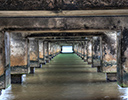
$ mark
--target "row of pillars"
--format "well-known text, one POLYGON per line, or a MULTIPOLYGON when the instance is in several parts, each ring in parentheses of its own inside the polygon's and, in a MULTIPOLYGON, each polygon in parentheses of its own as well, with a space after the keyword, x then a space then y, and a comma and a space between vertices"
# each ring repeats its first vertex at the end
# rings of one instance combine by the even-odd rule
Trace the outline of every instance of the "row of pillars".
POLYGON ((56 42, 45 41, 44 39, 28 38, 24 38, 22 35, 22 33, 17 33, 1 32, 0 37, 0 90, 5 89, 12 83, 22 83, 22 75, 25 74, 33 74, 36 67, 37 68, 41 68, 43 64, 45 64, 49 63, 52 59, 53 58, 61 52, 61 48, 59 44, 56 42))
MULTIPOLYGON (((74 52, 83 60, 92 66, 92 68, 97 67, 97 72, 105 72, 105 73, 106 77, 106 80, 110 82, 110 81, 114 82, 112 81, 117 81, 117 72, 106 72, 105 71, 104 67, 105 68, 104 64, 105 66, 105 60, 104 62, 105 58, 105 52, 103 43, 102 36, 100 37, 93 37, 89 38, 84 41, 80 41, 76 44, 74 46, 74 52)), ((108 66, 110 65, 106 66, 106 67, 110 67, 108 66)), ((113 69, 116 70, 116 69, 117 68, 113 69)), ((109 56, 108 57, 109 59, 109 56)))
MULTIPOLYGON (((34 74, 35 72, 35 68, 41 68, 42 66, 43 65, 49 63, 52 59, 53 58, 60 53, 61 49, 59 45, 55 43, 52 43, 48 41, 36 39, 32 38, 34 39, 27 39, 26 42, 27 40, 26 46, 28 51, 26 55, 24 56, 28 56, 27 61, 27 66, 23 66, 27 68, 29 69, 26 71, 24 70, 23 72, 23 68, 21 69, 19 73, 17 72, 19 71, 15 72, 15 69, 14 71, 13 69, 14 72, 11 72, 11 83, 22 83, 22 77, 23 73, 27 73, 34 74), (15 74, 16 72, 17 74, 15 74)), ((25 52, 24 49, 22 49, 24 53, 25 52)), ((15 48, 15 49, 19 50, 16 48, 15 48)), ((13 66, 10 67, 13 68, 13 66)), ((22 66, 18 66, 21 67, 22 67, 22 66)))
MULTIPOLYGON (((41 67, 42 64, 46 64, 47 63, 54 57, 61 52, 61 46, 54 42, 45 41, 41 39, 42 40, 29 38, 25 38, 23 37, 23 33, 19 33, 7 32, 2 31, 0 35, 0 90, 8 87, 11 83, 11 81, 14 83, 20 83, 22 82, 21 77, 23 74, 33 73, 34 68, 41 67)), ((73 47, 74 52, 80 56, 83 60, 88 62, 88 64, 92 64, 92 67, 97 67, 99 73, 100 72, 104 72, 108 75, 114 72, 114 76, 116 72, 117 73, 118 83, 122 86, 128 82, 126 78, 127 76, 127 63, 128 59, 127 54, 126 56, 128 50, 127 47, 127 31, 123 31, 123 32, 119 34, 118 32, 106 34, 101 37, 96 38, 94 37, 86 39, 88 40, 82 41, 75 41, 73 47), (122 34, 124 37, 121 38, 122 34)))

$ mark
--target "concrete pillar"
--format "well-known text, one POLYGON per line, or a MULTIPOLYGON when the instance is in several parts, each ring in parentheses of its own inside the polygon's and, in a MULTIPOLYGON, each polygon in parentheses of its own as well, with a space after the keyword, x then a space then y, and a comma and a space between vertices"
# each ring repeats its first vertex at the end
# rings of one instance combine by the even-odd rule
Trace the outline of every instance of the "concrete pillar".
POLYGON ((46 63, 46 58, 45 54, 46 50, 45 52, 46 48, 46 45, 44 40, 43 43, 43 60, 45 65, 46 63))
MULTIPOLYGON (((97 66, 97 72, 103 72, 103 50, 102 41, 102 37, 98 37, 100 38, 100 64, 101 65, 97 66)), ((98 56, 99 56, 99 55, 98 54, 98 56)))
POLYGON ((124 29, 124 30, 117 32, 117 40, 118 42, 117 49, 118 47, 117 51, 118 49, 117 54, 118 52, 117 59, 117 76, 118 84, 122 87, 128 87, 128 34, 127 36, 128 32, 128 29, 124 29))
POLYGON ((75 45, 75 52, 77 55, 78 52, 78 48, 76 43, 75 45))
POLYGON ((101 60, 102 61, 102 65, 100 66, 103 66, 103 72, 105 72, 107 76, 106 77, 107 81, 115 81, 117 77, 113 77, 115 76, 112 74, 116 74, 117 70, 117 33, 115 32, 108 32, 110 33, 105 33, 102 38, 104 39, 102 39, 102 43, 103 51, 102 49, 103 53, 103 59, 102 57, 103 61, 101 60))
MULTIPOLYGON (((29 47, 30 61, 30 67, 36 68, 40 68, 41 67, 39 63, 39 43, 38 39, 30 38, 29 41, 29 47)), ((29 72, 32 73, 34 72, 29 72)), ((31 70, 30 69, 30 71, 31 71, 31 70)))
POLYGON ((75 44, 74 47, 74 53, 76 53, 77 55, 78 51, 77 44, 75 44))
POLYGON ((55 56, 55 44, 53 44, 52 50, 53 48, 52 58, 56 57, 55 56))
POLYGON ((64 46, 61 46, 61 54, 62 52, 62 47, 64 46))
POLYGON ((83 42, 81 42, 81 59, 83 59, 83 42))
POLYGON ((92 56, 91 54, 92 60, 91 58, 92 62, 92 67, 94 67, 93 64, 93 49, 94 51, 93 46, 94 44, 93 37, 91 43, 92 45, 91 50, 92 48, 91 52, 92 50, 92 56))
POLYGON ((79 44, 77 44, 77 54, 79 57, 79 44))
POLYGON ((85 41, 84 44, 84 61, 87 62, 88 56, 88 52, 87 54, 88 48, 88 41, 85 41))
POLYGON ((56 51, 56 55, 57 55, 61 52, 61 48, 57 43, 57 45, 56 49, 57 47, 56 51))
MULTIPOLYGON (((96 67, 98 67, 99 69, 100 63, 100 37, 96 36, 94 36, 93 39, 93 60, 92 58, 93 62, 92 64, 94 64, 91 66, 96 67)), ((101 47, 102 49, 102 44, 101 47)), ((101 42, 102 42, 102 41, 101 40, 101 42)))
POLYGON ((92 38, 90 38, 88 42, 88 58, 87 61, 88 59, 88 64, 92 64, 92 38))
POLYGON ((77 45, 77 54, 79 57, 79 42, 77 45))
POLYGON ((39 40, 39 61, 40 67, 45 64, 46 64, 45 60, 44 59, 43 51, 44 43, 43 45, 44 41, 43 40, 39 40))
POLYGON ((78 56, 81 57, 81 44, 79 42, 78 47, 78 56))
POLYGON ((46 57, 46 63, 49 63, 50 62, 49 55, 49 42, 45 42, 46 48, 45 49, 46 53, 45 51, 46 57))
POLYGON ((87 57, 86 61, 88 62, 88 53, 89 49, 88 51, 89 43, 88 45, 89 41, 88 39, 86 43, 87 43, 86 46, 87 55, 86 53, 87 57))
POLYGON ((75 52, 74 47, 75 49, 74 44, 73 42, 72 46, 72 50, 74 54, 75 52))
POLYGON ((1 90, 6 88, 11 84, 10 69, 10 37, 8 32, 0 31, 0 92, 1 94, 1 90))
MULTIPOLYGON (((10 54, 10 58, 11 70, 11 75, 14 76, 12 77, 11 78, 12 84, 14 81, 14 83, 19 80, 21 79, 14 80, 12 80, 16 78, 12 78, 15 77, 15 76, 19 79, 22 74, 27 74, 29 72, 28 53, 29 55, 28 50, 28 40, 25 38, 23 38, 22 33, 12 32, 14 33, 10 33, 10 50, 11 48, 10 52, 11 50, 10 54), (19 76, 20 77, 18 77, 17 76, 19 76)), ((19 83, 18 81, 17 83, 19 83)))
POLYGON ((51 59, 54 58, 54 43, 51 43, 51 59))
POLYGON ((85 45, 84 47, 85 44, 83 40, 82 42, 82 60, 84 60, 85 54, 85 50, 84 52, 85 45))
POLYGON ((56 43, 56 57, 58 54, 58 45, 56 43))
POLYGON ((52 44, 53 43, 49 42, 49 60, 53 59, 52 58, 52 44))

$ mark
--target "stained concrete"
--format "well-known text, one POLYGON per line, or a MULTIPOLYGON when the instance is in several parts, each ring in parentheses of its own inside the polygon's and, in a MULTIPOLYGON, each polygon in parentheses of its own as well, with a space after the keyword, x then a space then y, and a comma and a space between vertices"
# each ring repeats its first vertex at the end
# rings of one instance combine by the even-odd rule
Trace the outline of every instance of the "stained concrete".
POLYGON ((26 0, 28 1, 24 0, 10 0, 4 1, 6 0, 1 0, 0 2, 0 6, 1 6, 0 10, 60 10, 58 11, 65 10, 79 10, 83 9, 81 10, 94 9, 115 9, 124 8, 128 8, 128 1, 126 0, 116 0, 118 1, 112 0, 79 0, 81 1, 75 0, 26 0))
POLYGON ((11 81, 9 80, 11 79, 10 74, 10 46, 9 48, 10 44, 10 40, 9 33, 7 32, 1 31, 0 34, 0 90, 4 88, 7 88, 10 84, 11 81))
POLYGON ((28 40, 22 37, 21 33, 15 33, 17 34, 13 33, 10 33, 10 50, 11 48, 10 53, 10 62, 11 70, 11 74, 21 74, 28 73, 28 69, 29 71, 28 66, 28 40))
POLYGON ((34 74, 30 74, 23 77, 24 81, 22 85, 18 85, 14 84, 5 91, 2 92, 2 97, 1 95, 0 100, 123 100, 128 97, 127 96, 127 91, 128 91, 125 87, 124 89, 119 87, 116 82, 111 82, 113 83, 106 82, 105 74, 103 73, 96 73, 96 68, 93 68, 85 62, 81 60, 82 59, 75 54, 58 54, 49 64, 43 65, 44 66, 40 69, 36 69, 34 74))

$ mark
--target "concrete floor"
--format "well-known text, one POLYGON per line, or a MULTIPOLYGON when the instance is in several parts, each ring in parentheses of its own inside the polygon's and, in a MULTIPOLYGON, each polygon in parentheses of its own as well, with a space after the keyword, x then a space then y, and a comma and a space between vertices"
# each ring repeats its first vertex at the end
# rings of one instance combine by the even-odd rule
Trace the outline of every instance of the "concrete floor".
POLYGON ((122 88, 118 86, 116 82, 106 82, 105 75, 104 73, 96 73, 97 69, 95 68, 91 68, 91 65, 87 65, 87 63, 81 60, 82 59, 75 54, 60 54, 54 58, 50 63, 45 65, 40 69, 36 69, 35 74, 32 74, 24 75, 23 78, 24 79, 23 84, 14 84, 10 86, 7 90, 3 90, 3 92, 1 96, 0 95, 0 100, 127 100, 128 96, 128 88, 122 88))

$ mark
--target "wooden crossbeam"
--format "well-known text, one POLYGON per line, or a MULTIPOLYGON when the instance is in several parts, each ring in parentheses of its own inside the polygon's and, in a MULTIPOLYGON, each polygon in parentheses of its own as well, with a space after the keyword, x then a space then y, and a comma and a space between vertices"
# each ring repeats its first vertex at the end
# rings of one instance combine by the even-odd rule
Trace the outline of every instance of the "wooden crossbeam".
POLYGON ((118 16, 122 15, 120 16, 128 15, 128 9, 112 9, 110 10, 70 10, 54 11, 0 11, 0 17, 54 17, 69 16, 78 16, 76 17, 81 16, 118 16))

